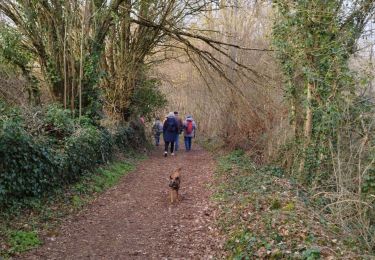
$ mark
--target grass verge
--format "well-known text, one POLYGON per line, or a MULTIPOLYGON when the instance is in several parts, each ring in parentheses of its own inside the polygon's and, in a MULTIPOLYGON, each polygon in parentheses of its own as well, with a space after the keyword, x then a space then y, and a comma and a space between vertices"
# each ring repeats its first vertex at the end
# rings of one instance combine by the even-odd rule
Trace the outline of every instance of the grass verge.
POLYGON ((87 174, 77 183, 64 190, 57 191, 47 198, 39 199, 30 199, 0 213, 0 257, 8 258, 37 247, 42 244, 41 238, 45 236, 52 237, 58 236, 58 229, 60 224, 63 219, 81 210, 87 204, 104 191, 117 184, 121 178, 130 172, 135 169, 135 165, 141 160, 145 159, 143 155, 132 154, 126 157, 105 166, 101 167, 93 173, 87 174))
POLYGON ((270 166, 258 168, 243 151, 235 151, 229 154, 218 158, 218 166, 215 176, 214 191, 214 199, 218 204, 219 212, 218 224, 226 240, 225 247, 228 259, 344 259, 370 259, 371 255, 365 255, 365 251, 350 240, 349 236, 345 236, 337 227, 327 222, 324 216, 306 204, 303 189, 284 177, 282 169, 270 166))

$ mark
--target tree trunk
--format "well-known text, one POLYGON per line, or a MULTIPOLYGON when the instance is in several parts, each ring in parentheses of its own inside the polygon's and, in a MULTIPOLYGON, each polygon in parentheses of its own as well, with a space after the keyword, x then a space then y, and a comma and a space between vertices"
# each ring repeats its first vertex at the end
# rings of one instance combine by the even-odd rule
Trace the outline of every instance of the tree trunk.
POLYGON ((300 164, 299 169, 299 173, 302 174, 304 170, 306 155, 308 146, 309 146, 311 141, 312 127, 312 120, 313 116, 312 107, 312 91, 313 85, 309 82, 307 85, 307 105, 306 112, 304 129, 303 150, 303 155, 300 164))

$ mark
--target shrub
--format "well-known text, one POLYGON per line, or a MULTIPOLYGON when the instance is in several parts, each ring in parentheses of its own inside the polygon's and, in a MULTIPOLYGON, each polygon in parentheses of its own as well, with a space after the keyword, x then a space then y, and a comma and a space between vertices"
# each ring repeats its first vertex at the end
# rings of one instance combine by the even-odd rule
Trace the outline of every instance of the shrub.
POLYGON ((122 152, 135 148, 145 147, 147 143, 143 125, 134 122, 126 126, 122 125, 112 134, 105 128, 94 125, 91 119, 84 117, 73 120, 69 112, 57 106, 50 106, 45 110, 33 111, 32 115, 38 115, 32 118, 25 112, 10 107, 0 101, 0 207, 5 207, 24 201, 28 198, 39 198, 58 188, 74 183, 99 164, 107 162, 111 160, 115 143, 122 152))
POLYGON ((119 125, 115 131, 114 138, 114 139, 116 143, 120 150, 124 151, 130 147, 131 140, 135 133, 134 129, 132 129, 132 128, 120 125, 120 127, 119 125))
POLYGON ((113 136, 111 134, 106 128, 101 128, 100 131, 101 137, 100 141, 100 145, 101 157, 98 162, 103 163, 105 163, 111 160, 112 159, 114 142, 113 136))
POLYGON ((89 127, 79 128, 69 137, 65 141, 65 148, 64 146, 65 154, 65 164, 63 168, 62 177, 66 183, 70 183, 78 180, 81 175, 86 171, 92 169, 96 164, 101 156, 101 140, 100 131, 95 128, 91 126, 89 127))
POLYGON ((0 158, 2 158, 0 165, 0 204, 7 204, 15 199, 17 200, 25 197, 42 195, 43 191, 48 191, 53 182, 51 179, 55 174, 58 168, 56 162, 50 149, 41 144, 35 143, 30 135, 22 129, 19 123, 10 120, 3 123, 0 135, 0 158))
POLYGON ((71 134, 74 130, 74 126, 75 126, 73 119, 71 117, 70 111, 65 109, 60 108, 60 106, 56 105, 52 105, 47 108, 47 109, 44 120, 45 120, 45 129, 59 139, 61 139, 65 136, 67 136, 71 134))
POLYGON ((132 121, 129 125, 120 125, 118 126, 114 135, 114 140, 119 149, 123 151, 126 151, 130 149, 138 149, 143 148, 147 146, 147 140, 145 132, 144 126, 137 122, 132 121))

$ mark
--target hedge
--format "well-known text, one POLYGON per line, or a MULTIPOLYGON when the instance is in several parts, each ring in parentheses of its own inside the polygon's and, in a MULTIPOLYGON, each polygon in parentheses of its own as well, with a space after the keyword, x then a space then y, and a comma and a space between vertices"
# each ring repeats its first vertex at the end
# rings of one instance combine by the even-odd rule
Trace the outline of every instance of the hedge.
POLYGON ((112 159, 116 142, 118 143, 118 148, 123 151, 145 144, 146 140, 143 129, 132 126, 121 126, 112 134, 105 128, 94 125, 87 117, 76 120, 71 119, 70 114, 66 110, 53 106, 41 111, 39 116, 42 120, 38 121, 38 131, 29 129, 33 123, 29 123, 30 117, 23 115, 21 111, 9 108, 0 102, 0 207, 6 207, 29 198, 45 196, 54 190, 76 182, 84 175, 89 173, 99 164, 106 163, 112 159))

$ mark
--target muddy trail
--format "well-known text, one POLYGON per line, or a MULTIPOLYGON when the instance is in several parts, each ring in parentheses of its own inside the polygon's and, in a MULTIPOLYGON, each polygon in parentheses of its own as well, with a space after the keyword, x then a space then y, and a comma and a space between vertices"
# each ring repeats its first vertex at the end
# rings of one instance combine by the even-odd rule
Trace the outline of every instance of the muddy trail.
POLYGON ((118 185, 105 192, 78 214, 66 220, 62 225, 56 237, 45 237, 43 246, 24 255, 20 259, 209 259, 219 252, 219 241, 214 227, 215 211, 210 201, 210 189, 207 187, 211 180, 215 165, 213 160, 208 153, 196 145, 191 152, 180 151, 174 156, 163 157, 161 147, 153 152, 149 159, 142 161, 135 171, 123 178, 118 185), (183 199, 177 204, 170 205, 169 198, 168 177, 172 171, 182 166, 182 179, 180 193, 183 199))

